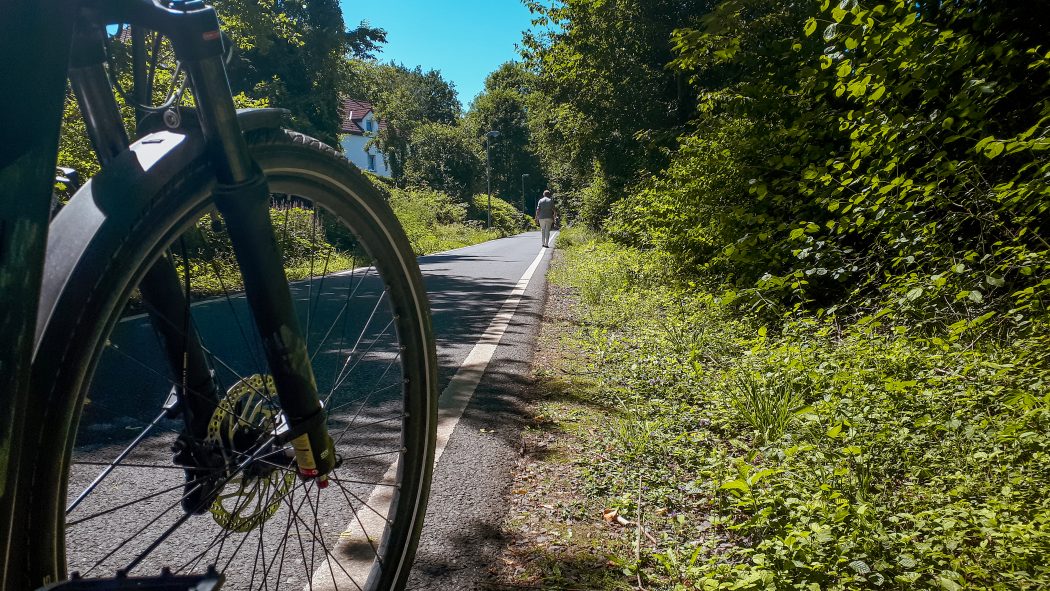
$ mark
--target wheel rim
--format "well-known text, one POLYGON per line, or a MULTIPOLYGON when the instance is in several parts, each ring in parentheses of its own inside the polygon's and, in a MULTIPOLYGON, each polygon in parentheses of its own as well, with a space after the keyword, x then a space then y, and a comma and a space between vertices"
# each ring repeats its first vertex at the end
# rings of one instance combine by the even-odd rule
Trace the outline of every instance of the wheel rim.
POLYGON ((202 287, 191 308, 195 327, 222 388, 255 380, 248 396, 229 394, 220 402, 227 430, 241 422, 226 438, 244 437, 248 442, 231 448, 230 477, 211 513, 186 519, 178 503, 185 494, 183 470, 172 464, 170 448, 180 424, 155 413, 176 379, 166 367, 158 339, 147 329, 150 321, 133 306, 123 315, 105 344, 90 387, 73 456, 68 485, 70 500, 77 499, 105 469, 112 470, 67 516, 67 556, 70 570, 101 577, 134 563, 134 574, 154 574, 166 566, 177 572, 198 572, 213 563, 228 576, 227 588, 375 588, 392 568, 400 569, 401 540, 389 547, 394 520, 401 520, 395 528, 411 527, 399 516, 406 452, 405 429, 419 429, 412 421, 405 381, 411 371, 403 360, 396 288, 393 293, 358 234, 339 229, 338 203, 324 187, 292 177, 271 180, 271 188, 293 196, 276 200, 275 230, 291 268, 292 292, 307 339, 319 389, 329 412, 329 426, 341 461, 325 490, 291 476, 294 467, 284 448, 264 445, 265 435, 245 436, 252 429, 267 434, 279 413, 268 390, 265 363, 236 275, 235 264, 223 245, 222 223, 213 225, 207 214, 191 224, 187 233, 167 249, 194 291, 202 287), (215 284, 221 292, 209 298, 202 294, 215 284), (108 530, 113 522, 124 524, 116 534, 108 530), (140 441, 134 438, 153 425, 140 441))

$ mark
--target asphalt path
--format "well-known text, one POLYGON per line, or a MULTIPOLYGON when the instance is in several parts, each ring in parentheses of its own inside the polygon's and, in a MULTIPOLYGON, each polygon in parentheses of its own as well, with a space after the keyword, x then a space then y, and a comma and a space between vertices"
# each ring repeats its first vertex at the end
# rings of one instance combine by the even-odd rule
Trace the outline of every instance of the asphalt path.
MULTIPOLYGON (((545 275, 551 249, 542 249, 547 253, 541 260, 488 367, 436 467, 424 529, 409 589, 459 590, 480 588, 501 546, 500 526, 512 470, 519 455, 520 433, 524 419, 518 399, 526 380, 540 325, 546 292, 545 275)), ((419 260, 431 295, 443 383, 453 374, 542 246, 537 231, 419 260)))
MULTIPOLYGON (((500 545, 499 526, 505 494, 520 439, 521 418, 516 399, 526 378, 546 292, 544 278, 550 250, 541 249, 537 231, 418 259, 430 297, 439 361, 439 388, 444 390, 514 291, 516 306, 474 393, 437 463, 424 532, 409 588, 470 589, 481 585, 500 545), (518 283, 531 265, 535 274, 526 286, 518 283)), ((302 305, 300 317, 309 328, 314 349, 320 352, 314 363, 321 391, 345 384, 352 370, 352 388, 341 387, 328 408, 353 436, 340 441, 340 455, 355 459, 352 475, 343 474, 342 494, 358 512, 374 490, 358 482, 378 482, 389 465, 397 444, 383 424, 396 416, 399 377, 389 371, 396 359, 392 330, 380 307, 354 305, 355 301, 377 302, 383 286, 367 269, 327 277, 324 282, 297 282, 292 294, 302 305), (330 329, 334 324, 351 325, 352 342, 337 342, 330 329), (350 346, 359 352, 351 369, 341 362, 350 346)), ((170 462, 170 447, 178 424, 162 419, 124 467, 115 471, 91 495, 99 508, 149 496, 123 512, 96 517, 87 501, 69 517, 80 521, 69 536, 71 569, 85 570, 103 558, 113 544, 101 540, 135 538, 92 575, 120 566, 119 556, 141 552, 141 544, 179 519, 182 471, 155 469, 170 462)), ((170 377, 141 368, 163 367, 161 352, 146 317, 130 316, 115 331, 112 349, 98 369, 98 383, 107 385, 93 392, 81 425, 70 488, 71 501, 101 469, 90 462, 114 456, 155 417, 172 381, 170 377)), ((223 384, 264 371, 243 298, 235 297, 195 305, 194 314, 205 344, 225 351, 216 369, 223 384), (236 331, 218 319, 231 316, 238 319, 236 331)), ((354 517, 303 494, 286 501, 287 507, 265 524, 286 530, 277 542, 253 542, 237 552, 240 558, 226 567, 233 579, 256 581, 256 572, 295 539, 311 538, 291 516, 281 523, 287 508, 308 506, 324 524, 345 523, 354 517)), ((183 549, 193 547, 211 520, 195 517, 169 539, 174 550, 152 556, 140 567, 144 573, 164 566, 192 564, 198 556, 183 549)), ((288 588, 300 587, 304 581, 288 578, 288 588)))

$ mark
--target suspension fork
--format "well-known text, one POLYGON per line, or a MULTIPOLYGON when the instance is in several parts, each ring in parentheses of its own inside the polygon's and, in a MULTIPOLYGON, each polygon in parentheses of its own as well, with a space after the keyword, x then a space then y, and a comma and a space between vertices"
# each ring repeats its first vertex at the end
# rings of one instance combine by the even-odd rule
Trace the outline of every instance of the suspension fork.
MULTIPOLYGON (((218 403, 218 387, 197 333, 190 320, 189 308, 176 268, 168 256, 162 256, 153 265, 140 283, 140 292, 152 325, 163 341, 165 354, 174 379, 177 405, 168 404, 170 413, 180 412, 192 438, 204 439, 208 423, 218 403)), ((103 28, 97 24, 82 19, 75 33, 69 75, 70 83, 85 122, 88 135, 103 168, 129 147, 129 139, 104 65, 106 59, 103 28)))
POLYGON ((244 280, 246 294, 258 331, 262 338, 268 363, 289 428, 281 438, 291 440, 295 449, 300 475, 304 477, 322 477, 335 467, 334 447, 326 426, 326 414, 320 401, 305 341, 298 322, 270 215, 270 194, 266 180, 257 163, 252 159, 238 122, 224 65, 220 54, 184 63, 192 84, 201 124, 218 181, 215 193, 217 207, 224 218, 244 280))

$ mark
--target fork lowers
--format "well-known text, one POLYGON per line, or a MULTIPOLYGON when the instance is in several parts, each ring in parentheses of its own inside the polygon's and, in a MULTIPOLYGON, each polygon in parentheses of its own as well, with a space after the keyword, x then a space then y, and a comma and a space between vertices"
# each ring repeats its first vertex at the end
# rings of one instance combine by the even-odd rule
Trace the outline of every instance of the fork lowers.
POLYGON ((210 152, 218 181, 214 194, 216 206, 223 217, 243 274, 245 291, 282 406, 292 432, 299 474, 306 479, 327 475, 334 468, 334 446, 326 427, 326 415, 321 404, 304 336, 298 322, 279 248, 270 218, 270 193, 266 178, 257 163, 252 160, 238 122, 221 57, 213 56, 188 63, 187 67, 200 107, 201 127, 210 152))
POLYGON ((320 402, 307 348, 298 323, 283 267, 273 261, 279 261, 281 254, 270 222, 269 191, 261 171, 256 170, 256 175, 244 184, 220 186, 216 192, 216 203, 224 219, 235 249, 235 254, 244 276, 245 292, 261 336, 264 350, 289 427, 299 473, 302 478, 314 478, 328 474, 335 466, 334 447, 326 426, 327 416, 320 402))

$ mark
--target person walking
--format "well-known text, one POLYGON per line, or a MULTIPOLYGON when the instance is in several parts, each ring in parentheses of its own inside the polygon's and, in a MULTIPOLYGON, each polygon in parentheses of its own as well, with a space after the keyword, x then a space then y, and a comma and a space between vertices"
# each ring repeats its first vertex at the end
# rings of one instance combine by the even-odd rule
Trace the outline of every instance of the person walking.
POLYGON ((542 246, 548 249, 550 232, 555 223, 557 215, 557 211, 550 189, 543 192, 542 198, 538 200, 536 208, 535 218, 541 229, 542 246))

